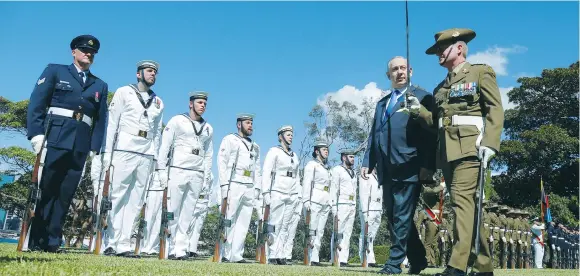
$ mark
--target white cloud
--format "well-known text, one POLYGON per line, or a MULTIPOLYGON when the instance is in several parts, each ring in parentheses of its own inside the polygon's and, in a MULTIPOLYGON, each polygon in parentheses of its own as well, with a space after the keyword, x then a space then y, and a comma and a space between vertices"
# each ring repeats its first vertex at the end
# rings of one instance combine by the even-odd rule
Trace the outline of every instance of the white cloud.
POLYGON ((477 52, 473 54, 468 56, 467 61, 471 63, 484 63, 490 65, 494 70, 498 76, 508 76, 507 66, 509 62, 508 59, 508 54, 521 53, 527 51, 526 47, 516 45, 512 47, 500 47, 496 46, 489 48, 482 52, 477 52))
POLYGON ((504 110, 511 109, 509 108, 513 108, 517 105, 509 102, 509 98, 507 94, 508 92, 514 88, 515 87, 500 87, 499 90, 500 90, 502 105, 504 110))
POLYGON ((351 103, 357 107, 358 111, 363 110, 363 100, 365 99, 372 102, 372 108, 374 109, 376 102, 385 94, 381 89, 377 87, 377 83, 373 82, 369 82, 364 88, 359 90, 355 87, 350 85, 346 85, 337 91, 328 93, 318 98, 317 103, 324 108, 324 111, 328 111, 325 102, 330 96, 335 101, 336 101, 340 104, 343 102, 347 101, 351 103))

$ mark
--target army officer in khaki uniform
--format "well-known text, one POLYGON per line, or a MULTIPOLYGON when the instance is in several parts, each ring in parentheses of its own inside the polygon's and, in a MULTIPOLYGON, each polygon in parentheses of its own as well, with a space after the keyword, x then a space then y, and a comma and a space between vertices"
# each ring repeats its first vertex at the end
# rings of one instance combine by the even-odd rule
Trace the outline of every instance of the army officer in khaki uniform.
MULTIPOLYGON (((473 240, 476 209, 475 196, 480 165, 481 160, 486 168, 489 159, 499 151, 501 133, 503 128, 504 116, 499 89, 496 80, 494 71, 490 66, 481 64, 469 64, 466 60, 468 49, 467 45, 476 35, 473 30, 453 28, 439 32, 435 35, 435 44, 426 50, 426 54, 438 56, 439 64, 448 69, 447 77, 434 89, 435 109, 431 112, 421 105, 416 97, 409 96, 408 103, 412 114, 426 125, 437 129, 439 142, 437 150, 439 165, 443 172, 450 191, 455 220, 453 224, 455 235, 450 262, 442 275, 465 275, 473 240)), ((493 268, 491 263, 489 247, 481 223, 480 238, 480 252, 473 266, 478 275, 493 275, 493 268)))

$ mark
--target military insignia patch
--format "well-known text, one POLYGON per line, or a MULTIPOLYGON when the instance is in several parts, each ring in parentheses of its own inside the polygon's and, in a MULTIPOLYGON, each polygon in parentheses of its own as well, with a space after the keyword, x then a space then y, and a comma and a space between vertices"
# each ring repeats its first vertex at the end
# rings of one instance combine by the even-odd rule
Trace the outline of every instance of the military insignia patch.
POLYGON ((155 100, 155 105, 157 109, 160 109, 160 101, 157 97, 155 100))
POLYGON ((45 78, 41 78, 43 79, 39 79, 37 82, 37 85, 39 85, 45 82, 45 78))
POLYGON ((97 92, 99 91, 95 92, 95 102, 99 102, 99 92, 97 92))

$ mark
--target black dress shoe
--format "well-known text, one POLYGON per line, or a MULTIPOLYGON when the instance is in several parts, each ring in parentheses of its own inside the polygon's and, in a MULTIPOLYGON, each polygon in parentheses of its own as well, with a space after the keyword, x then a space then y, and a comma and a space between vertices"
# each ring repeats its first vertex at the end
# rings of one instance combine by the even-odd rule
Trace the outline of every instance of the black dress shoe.
POLYGON ((112 256, 116 255, 116 251, 114 250, 112 249, 114 248, 109 247, 102 253, 107 256, 112 256))
POLYGON ((134 252, 129 251, 125 251, 127 252, 124 252, 116 254, 116 256, 120 257, 133 258, 139 258, 141 257, 132 253, 134 252))
POLYGON ((293 261, 290 259, 285 259, 285 265, 293 265, 293 261))
POLYGON ((277 259, 268 259, 268 264, 277 265, 278 265, 277 259))
POLYGON ((311 266, 324 266, 319 262, 311 262, 311 266))
POLYGON ((385 265, 378 273, 381 274, 392 275, 396 275, 401 273, 396 273, 391 270, 391 268, 385 265))
POLYGON ((278 259, 278 263, 281 265, 287 265, 286 260, 284 259, 278 259))
POLYGON ((244 259, 241 260, 236 262, 237 263, 250 263, 244 259))
POLYGON ((222 257, 221 262, 230 262, 229 259, 228 259, 224 257, 222 257))
POLYGON ((464 271, 451 267, 448 266, 442 273, 436 273, 435 276, 466 276, 466 274, 464 271))
POLYGON ((375 268, 380 267, 378 264, 374 263, 369 263, 368 266, 371 267, 375 268))
POLYGON ((425 264, 421 265, 411 265, 409 269, 408 274, 416 275, 420 274, 422 270, 423 270, 428 267, 426 266, 428 265, 425 264))

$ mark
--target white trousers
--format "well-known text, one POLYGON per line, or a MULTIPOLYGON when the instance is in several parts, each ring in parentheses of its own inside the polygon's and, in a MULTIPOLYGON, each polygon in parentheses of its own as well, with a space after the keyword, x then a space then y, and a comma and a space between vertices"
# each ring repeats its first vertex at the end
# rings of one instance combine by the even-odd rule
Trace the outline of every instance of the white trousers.
POLYGON ((543 246, 539 243, 535 243, 534 245, 533 243, 534 256, 534 260, 535 268, 543 268, 542 263, 544 254, 544 250, 543 246))
MULTIPOLYGON (((223 245, 223 251, 222 256, 232 262, 236 262, 243 259, 245 241, 251 219, 254 206, 254 188, 250 185, 244 185, 233 182, 230 188, 228 200, 228 206, 225 218, 231 220, 231 227, 226 227, 226 241, 223 245)), ((225 196, 225 191, 221 193, 225 196)))
MULTIPOLYGON (((353 228, 356 209, 355 205, 338 204, 338 233, 343 233, 343 238, 339 240, 339 244, 341 248, 338 258, 340 263, 348 263, 348 259, 350 246, 350 240, 353 228)), ((331 249, 334 245, 334 232, 331 238, 331 249)), ((335 252, 331 250, 331 260, 333 260, 335 252)))
POLYGON ((294 206, 290 195, 272 191, 271 194, 271 199, 269 221, 266 223, 275 227, 275 231, 268 234, 268 240, 274 242, 267 247, 268 251, 267 255, 269 259, 281 259, 285 258, 284 250, 286 239, 288 236, 288 232, 294 209, 294 206))
POLYGON ((144 235, 142 248, 141 252, 149 254, 159 254, 159 244, 160 242, 159 235, 161 224, 161 211, 163 195, 163 191, 160 186, 156 187, 151 187, 147 200, 147 204, 145 212, 145 219, 147 223, 143 235, 144 235))
POLYGON ((204 180, 204 173, 200 171, 188 170, 176 168, 169 168, 168 187, 170 191, 169 209, 174 215, 174 220, 168 222, 171 235, 169 245, 169 255, 175 255, 175 257, 180 257, 185 256, 189 245, 189 236, 187 232, 194 215, 194 211, 204 180))
POLYGON ((291 218, 284 248, 284 257, 288 260, 292 260, 292 254, 295 238, 297 227, 301 217, 302 203, 297 194, 292 196, 293 200, 294 206, 291 218))
POLYGON ((207 196, 203 199, 199 199, 197 203, 194 211, 193 218, 190 224, 188 229, 189 237, 188 252, 197 252, 198 245, 200 236, 204 221, 207 215, 208 211, 208 206, 209 202, 208 202, 207 196))
MULTIPOLYGON (((374 251, 373 247, 374 240, 378 231, 381 221, 381 211, 371 211, 368 215, 369 226, 368 229, 368 235, 366 238, 368 242, 368 246, 367 263, 371 264, 372 263, 376 263, 374 251)), ((363 257, 363 240, 365 225, 366 213, 362 214, 362 210, 359 209, 359 214, 361 225, 361 232, 359 238, 359 256, 362 263, 363 257)))
POLYGON ((331 206, 329 205, 321 205, 311 201, 311 214, 310 227, 309 225, 311 231, 316 230, 315 236, 310 236, 310 241, 313 246, 312 248, 309 248, 309 260, 312 262, 319 262, 319 254, 321 245, 321 241, 323 237, 324 233, 325 226, 327 221, 331 206))
POLYGON ((148 183, 152 177, 151 166, 153 162, 152 156, 143 155, 129 152, 115 151, 113 155, 112 166, 113 172, 110 174, 111 188, 110 198, 112 203, 112 209, 108 217, 109 223, 107 230, 109 237, 106 247, 111 247, 117 254, 132 251, 131 244, 131 235, 133 232, 134 223, 138 216, 143 204, 148 183))

